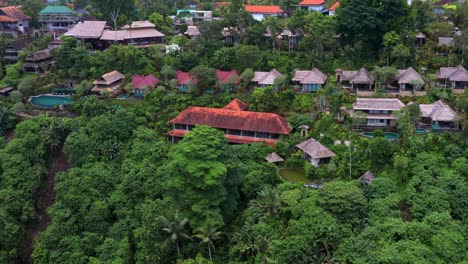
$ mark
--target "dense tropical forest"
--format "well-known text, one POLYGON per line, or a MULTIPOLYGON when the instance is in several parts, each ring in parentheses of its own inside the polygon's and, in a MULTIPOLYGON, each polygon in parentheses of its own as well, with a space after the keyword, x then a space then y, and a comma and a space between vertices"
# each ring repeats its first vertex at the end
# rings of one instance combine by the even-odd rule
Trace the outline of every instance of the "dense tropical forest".
MULTIPOLYGON (((132 21, 149 20, 165 35, 164 43, 141 48, 130 45, 113 45, 105 50, 96 50, 72 37, 62 36, 60 46, 52 50, 55 66, 43 74, 25 74, 22 69, 30 55, 47 47, 54 38, 48 34, 39 37, 19 53, 18 61, 12 65, 1 59, 0 84, 16 88, 9 96, 0 98, 0 263, 185 263, 380 263, 385 264, 424 263, 466 263, 468 259, 468 144, 467 131, 468 93, 439 86, 434 77, 440 67, 467 65, 468 4, 457 2, 440 6, 431 1, 373 0, 341 0, 335 16, 297 9, 298 1, 251 0, 251 4, 280 5, 289 15, 256 21, 243 7, 243 2, 236 0, 218 9, 213 1, 198 1, 199 10, 210 10, 223 19, 197 23, 201 34, 195 40, 174 32, 172 16, 189 5, 189 1, 133 0, 73 0, 74 9, 83 9, 98 18, 122 26, 132 21), (381 129, 374 130, 371 137, 362 137, 364 117, 352 116, 346 112, 356 100, 356 95, 344 90, 334 76, 336 68, 349 69, 368 68, 375 78, 376 91, 371 98, 386 98, 383 88, 398 69, 410 67, 424 69, 425 95, 399 98, 406 105, 396 113, 399 140, 388 140, 381 129), (262 143, 230 144, 220 130, 204 125, 196 126, 178 142, 170 141, 171 120, 190 106, 221 108, 236 98, 248 103, 250 111, 276 113, 287 119, 292 132, 273 146, 262 143), (140 98, 119 100, 107 94, 97 96, 91 93, 94 80, 114 69, 125 75, 125 92, 133 91, 131 77, 136 74, 154 74, 161 80, 157 87, 140 98), (429 104, 443 99, 460 117, 458 130, 420 134, 416 129, 421 117, 420 104, 429 104), (28 103, 28 97, 50 92, 74 82, 74 103, 64 108, 39 109, 28 103), (289 81, 294 70, 319 68, 330 77, 326 85, 314 93, 298 93, 289 81), (336 155, 320 167, 311 166, 296 146, 306 138, 316 138, 336 155), (239 89, 233 92, 223 91, 217 83, 216 70, 238 69, 240 76, 239 89), (285 75, 274 83, 281 88, 256 88, 252 81, 255 71, 268 71, 274 68, 285 75), (197 81, 191 92, 182 93, 177 89, 176 70, 188 71, 197 81), (278 36, 285 28, 303 36, 296 45, 264 37, 265 31, 278 36), (316 188, 286 179, 280 172, 286 169, 301 171, 316 188), (268 163, 264 158, 273 151, 285 159, 281 164, 268 163), (222 33, 223 28, 233 28, 236 41, 227 43, 222 33), (376 176, 370 185, 357 180, 369 170, 376 176), (436 39, 453 35, 453 46, 439 46, 436 39), (416 45, 416 35, 421 32, 427 37, 424 45, 416 45), (121 1, 118 19, 108 13, 121 1), (300 126, 310 127, 304 136, 300 126)), ((31 25, 39 27, 38 13, 44 7, 40 0, 6 1, 11 5, 21 4, 23 12, 31 18, 31 25)), ((4 33, 0 38, 0 53, 13 39, 4 33)), ((329 7, 336 1, 327 1, 324 6, 329 7)), ((181 25, 180 32, 185 32, 187 25, 181 25)))

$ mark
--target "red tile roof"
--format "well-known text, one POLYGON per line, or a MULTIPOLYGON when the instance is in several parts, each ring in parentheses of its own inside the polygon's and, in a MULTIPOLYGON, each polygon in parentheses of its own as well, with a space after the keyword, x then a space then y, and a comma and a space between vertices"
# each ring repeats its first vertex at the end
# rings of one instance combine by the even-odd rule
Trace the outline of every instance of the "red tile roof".
POLYGON ((323 0, 303 0, 303 1, 298 4, 300 5, 323 5, 325 1, 323 0))
POLYGON ((223 108, 223 109, 227 109, 241 111, 247 110, 249 106, 248 104, 238 99, 234 99, 224 107, 223 108))
POLYGON ((178 82, 178 85, 187 84, 194 84, 194 80, 193 79, 188 72, 185 72, 178 70, 176 72, 176 78, 178 82))
POLYGON ((6 7, 0 8, 0 22, 16 22, 30 19, 30 17, 26 16, 18 7, 12 6, 8 6, 10 7, 6 7))
POLYGON ((238 130, 262 132, 278 134, 289 134, 291 130, 288 126, 288 121, 279 115, 271 113, 244 111, 202 107, 195 107, 191 106, 185 110, 169 122, 173 124, 202 125, 207 125, 215 128, 234 129, 238 130))
POLYGON ((284 11, 279 7, 281 6, 275 6, 257 5, 246 5, 245 8, 246 11, 250 13, 281 13, 284 11))
POLYGON ((148 87, 155 88, 156 86, 160 81, 159 79, 152 74, 150 74, 146 76, 136 75, 132 76, 132 83, 135 88, 141 88, 148 87))
MULTIPOLYGON (((258 138, 241 136, 229 135, 224 135, 228 142, 242 144, 260 143, 264 142, 268 145, 273 146, 280 140, 273 139, 269 139, 265 138, 266 139, 258 138)), ((185 136, 189 131, 187 130, 181 130, 175 129, 170 132, 169 131, 169 136, 177 137, 181 138, 185 136)))
POLYGON ((216 70, 216 72, 218 79, 221 83, 225 83, 238 84, 240 83, 240 78, 238 73, 237 70, 226 71, 216 70))
POLYGON ((337 9, 336 8, 340 6, 340 3, 338 2, 336 2, 330 6, 329 10, 333 11, 337 9))

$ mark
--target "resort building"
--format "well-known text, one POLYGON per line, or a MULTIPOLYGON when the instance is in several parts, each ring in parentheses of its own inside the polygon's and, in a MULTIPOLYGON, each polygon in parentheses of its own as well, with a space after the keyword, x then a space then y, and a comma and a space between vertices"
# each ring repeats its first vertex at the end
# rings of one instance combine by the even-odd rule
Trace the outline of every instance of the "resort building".
POLYGON ((231 91, 231 92, 237 89, 240 83, 240 76, 237 70, 225 71, 220 70, 216 70, 216 74, 218 79, 218 85, 220 89, 220 90, 225 91, 231 91))
POLYGON ((350 113, 352 117, 357 111, 361 111, 365 113, 367 121, 366 124, 368 126, 376 126, 380 127, 389 126, 397 126, 397 119, 393 112, 401 110, 405 106, 399 99, 367 98, 357 98, 356 102, 353 105, 353 109, 350 113))
POLYGON ((287 43, 288 47, 288 50, 290 50, 294 47, 298 45, 299 41, 300 38, 302 34, 297 33, 293 33, 292 31, 287 28, 283 29, 284 30, 280 33, 276 35, 272 34, 271 30, 268 28, 263 36, 268 39, 274 39, 274 43, 280 50, 283 43, 287 43))
POLYGON ((156 88, 157 84, 161 81, 159 79, 152 74, 149 74, 145 76, 137 75, 132 76, 132 78, 133 92, 135 96, 143 96, 147 93, 156 88))
POLYGON ((304 0, 300 2, 299 5, 302 8, 300 9, 305 9, 309 11, 316 11, 321 12, 324 8, 325 1, 323 0, 304 0))
POLYGON ((191 40, 195 40, 200 34, 200 32, 197 26, 187 26, 187 30, 184 33, 184 35, 188 36, 191 40))
POLYGON ((49 70, 49 69, 53 62, 53 57, 50 49, 46 49, 35 52, 28 57, 26 59, 24 64, 23 65, 23 71, 26 73, 39 74, 49 70))
POLYGON ((315 139, 311 138, 311 139, 304 141, 295 146, 303 152, 303 158, 309 161, 313 166, 318 167, 324 163, 328 162, 335 154, 330 150, 315 139))
POLYGON ((374 84, 374 78, 370 74, 366 68, 362 68, 358 71, 347 71, 339 69, 335 69, 336 77, 336 81, 342 84, 343 88, 348 89, 352 91, 356 89, 360 89, 371 90, 374 84))
POLYGON ((93 46, 93 48, 97 48, 99 49, 103 47, 103 44, 98 40, 102 37, 103 32, 107 25, 106 21, 84 21, 76 24, 69 30, 63 35, 70 36, 80 40, 85 43, 87 43, 93 46))
POLYGON ((441 67, 437 73, 438 84, 444 87, 450 87, 456 89, 463 89, 467 87, 468 87, 468 71, 461 65, 460 65, 456 67, 441 67))
POLYGON ((397 83, 400 90, 417 90, 421 89, 424 85, 424 81, 421 75, 415 70, 411 67, 408 68, 404 70, 398 70, 398 73, 395 79, 397 83))
POLYGON ((30 29, 29 24, 31 18, 23 13, 18 7, 13 6, 4 7, 0 8, 0 33, 5 34, 9 34, 16 38, 21 35, 25 33, 30 29))
POLYGON ((268 6, 270 5, 245 5, 245 10, 251 14, 255 20, 260 21, 264 19, 269 16, 280 16, 284 13, 280 6, 274 5, 268 6))
POLYGON ((189 92, 192 90, 196 83, 192 76, 187 72, 182 71, 177 69, 176 74, 177 85, 180 92, 189 92))
POLYGON ((123 44, 140 46, 148 46, 153 44, 162 43, 165 35, 157 30, 156 31, 155 25, 148 21, 135 21, 130 25, 126 25, 120 30, 103 30, 100 40, 106 44, 106 46, 110 46, 112 44, 123 44))
POLYGON ((64 31, 68 30, 71 26, 77 22, 77 18, 72 10, 66 6, 61 6, 49 5, 40 11, 39 16, 39 21, 43 30, 51 30, 64 31))
POLYGON ((315 92, 317 91, 325 85, 327 78, 328 77, 319 70, 320 69, 314 68, 313 69, 309 71, 301 70, 297 70, 294 72, 294 76, 292 80, 294 82, 300 85, 302 93, 303 92, 315 92))
POLYGON ((340 3, 338 2, 333 3, 329 8, 328 11, 328 15, 330 16, 334 16, 336 14, 336 10, 340 5, 340 3))
POLYGON ((277 79, 283 76, 282 74, 275 69, 273 69, 269 72, 264 72, 256 71, 254 74, 254 78, 251 80, 256 83, 258 87, 265 88, 269 86, 272 86, 275 91, 279 91, 279 86, 276 82, 277 79))
POLYGON ((122 91, 122 84, 124 80, 125 76, 119 72, 117 71, 113 71, 103 75, 93 83, 94 87, 90 90, 93 92, 103 95, 107 93, 111 96, 115 96, 119 95, 122 91))
POLYGON ((454 110, 440 100, 430 104, 420 104, 419 106, 422 116, 422 121, 421 119, 423 125, 430 125, 433 130, 450 129, 458 129, 460 119, 454 110))
POLYGON ((237 144, 265 143, 272 146, 276 144, 279 140, 280 136, 289 134, 291 130, 288 126, 288 121, 279 115, 272 113, 256 112, 248 111, 244 108, 248 105, 241 101, 235 99, 224 108, 219 108, 197 107, 191 106, 185 110, 169 122, 173 125, 173 130, 168 134, 173 141, 180 139, 197 125, 206 125, 223 131, 225 137, 228 142, 237 144))
POLYGON ((4 53, 4 60, 8 63, 16 63, 18 60, 18 53, 32 43, 32 39, 27 39, 21 38, 10 42, 6 47, 4 53))

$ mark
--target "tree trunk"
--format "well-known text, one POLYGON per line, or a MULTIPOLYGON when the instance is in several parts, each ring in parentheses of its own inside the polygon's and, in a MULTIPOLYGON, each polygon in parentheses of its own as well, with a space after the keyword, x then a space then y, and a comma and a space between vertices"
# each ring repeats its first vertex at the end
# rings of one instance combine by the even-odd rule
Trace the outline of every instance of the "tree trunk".
POLYGON ((180 256, 180 252, 178 244, 178 242, 176 242, 176 247, 178 255, 178 258, 180 256))
POLYGON ((211 247, 209 243, 208 244, 208 249, 210 261, 211 263, 212 261, 211 247))

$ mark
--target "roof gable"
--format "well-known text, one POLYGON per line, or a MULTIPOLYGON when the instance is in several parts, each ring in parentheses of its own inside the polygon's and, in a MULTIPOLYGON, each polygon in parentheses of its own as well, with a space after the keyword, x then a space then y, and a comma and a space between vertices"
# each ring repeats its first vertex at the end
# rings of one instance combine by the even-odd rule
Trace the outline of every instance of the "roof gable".
POLYGON ((254 77, 252 80, 253 82, 257 82, 257 84, 262 85, 273 85, 276 79, 282 76, 282 74, 275 69, 273 69, 269 72, 261 72, 257 71, 254 73, 254 77))
POLYGON ((392 111, 399 110, 405 106, 399 99, 376 98, 357 98, 356 102, 354 103, 353 104, 353 109, 356 110, 383 110, 392 111))
POLYGON ((329 9, 331 11, 335 11, 337 7, 338 8, 340 5, 340 3, 338 2, 336 2, 332 4, 329 9))
POLYGON ((322 5, 326 2, 323 0, 304 0, 300 2, 299 5, 305 6, 309 6, 309 5, 313 6, 317 6, 322 5))
POLYGON ((440 100, 432 104, 420 104, 419 106, 423 117, 428 117, 432 119, 434 121, 455 121, 459 119, 459 118, 455 111, 442 101, 440 100))
POLYGON ((13 6, 10 6, 6 7, 0 8, 0 21, 5 22, 16 22, 30 19, 30 17, 25 15, 18 7, 13 6))
POLYGON ((294 76, 293 81, 297 81, 301 83, 302 84, 323 84, 327 81, 327 76, 320 71, 319 69, 315 68, 310 71, 295 71, 295 75, 294 76))
POLYGON ((176 77, 178 84, 178 85, 182 85, 195 84, 195 82, 193 78, 192 78, 188 72, 184 72, 184 71, 177 70, 176 73, 176 77))
POLYGON ((412 67, 410 67, 404 70, 399 70, 399 73, 396 78, 399 84, 410 84, 414 81, 419 81, 424 82, 424 81, 419 73, 415 71, 412 67))
POLYGON ((241 111, 247 110, 249 106, 248 104, 236 98, 229 103, 225 106, 224 105, 223 109, 227 109, 241 111))
POLYGON ((115 70, 113 71, 112 71, 103 75, 102 75, 100 79, 108 83, 109 84, 116 82, 116 81, 124 79, 125 76, 119 72, 115 70))
POLYGON ((225 84, 239 84, 240 82, 240 77, 237 71, 238 70, 224 71, 220 70, 216 70, 216 74, 218 78, 218 81, 225 84))

